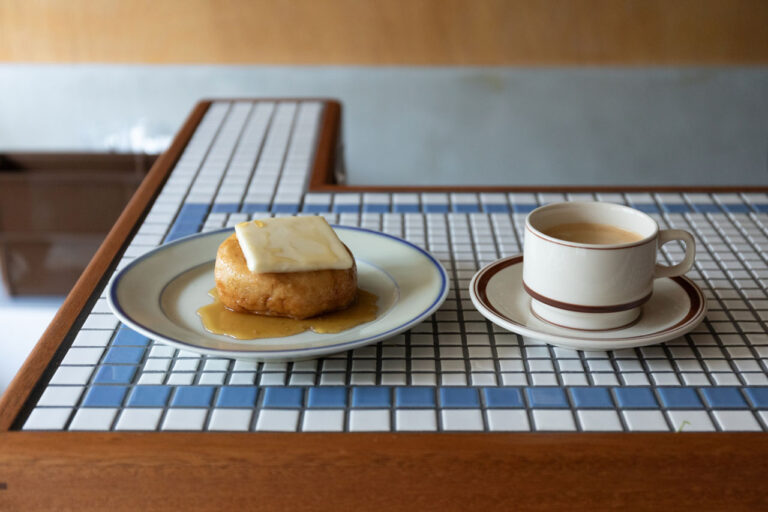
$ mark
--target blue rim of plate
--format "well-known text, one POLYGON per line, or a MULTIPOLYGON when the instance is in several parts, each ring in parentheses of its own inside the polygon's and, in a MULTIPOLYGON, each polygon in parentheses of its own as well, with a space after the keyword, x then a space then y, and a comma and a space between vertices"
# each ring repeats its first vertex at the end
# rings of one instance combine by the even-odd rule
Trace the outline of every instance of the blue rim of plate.
MULTIPOLYGON (((448 296, 447 272, 441 263, 428 252, 419 246, 398 237, 385 233, 355 226, 333 225, 334 230, 338 229, 362 232, 391 239, 410 247, 425 256, 437 269, 441 279, 440 292, 430 306, 407 322, 386 331, 364 338, 357 339, 334 345, 328 345, 317 347, 263 351, 243 351, 244 354, 256 356, 260 354, 267 354, 272 355, 298 353, 317 349, 322 351, 340 349, 346 346, 371 341, 400 333, 415 325, 438 309, 448 296)), ((118 302, 116 294, 120 281, 129 270, 141 262, 174 245, 184 243, 194 238, 199 238, 229 232, 234 232, 234 228, 224 228, 219 230, 197 233, 166 243, 147 253, 138 257, 115 274, 108 285, 108 303, 110 307, 122 323, 160 340, 166 340, 199 350, 224 353, 229 352, 239 352, 235 349, 224 349, 203 347, 181 340, 167 336, 137 322, 127 314, 118 302)))

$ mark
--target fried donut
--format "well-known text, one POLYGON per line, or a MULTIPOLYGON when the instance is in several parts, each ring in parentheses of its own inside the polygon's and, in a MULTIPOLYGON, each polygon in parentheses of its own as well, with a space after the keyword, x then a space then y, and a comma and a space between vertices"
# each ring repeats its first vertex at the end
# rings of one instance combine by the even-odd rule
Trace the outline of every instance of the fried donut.
POLYGON ((236 235, 232 234, 220 245, 216 255, 214 276, 219 299, 227 308, 240 312, 303 319, 346 308, 354 302, 357 292, 357 275, 355 263, 348 269, 332 269, 294 272, 266 273, 251 272, 248 268, 236 235))

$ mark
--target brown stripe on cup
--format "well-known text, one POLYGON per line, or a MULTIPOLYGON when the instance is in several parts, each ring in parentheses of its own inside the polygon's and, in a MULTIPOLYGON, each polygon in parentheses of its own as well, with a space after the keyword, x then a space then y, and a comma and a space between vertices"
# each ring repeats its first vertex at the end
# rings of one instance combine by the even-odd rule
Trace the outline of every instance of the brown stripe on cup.
POLYGON ((523 280, 523 286, 526 292, 534 299, 542 303, 555 308, 582 313, 609 313, 625 311, 636 308, 644 304, 651 298, 652 292, 638 300, 628 303, 616 305, 598 306, 593 306, 572 304, 559 301, 541 295, 529 288, 523 280))

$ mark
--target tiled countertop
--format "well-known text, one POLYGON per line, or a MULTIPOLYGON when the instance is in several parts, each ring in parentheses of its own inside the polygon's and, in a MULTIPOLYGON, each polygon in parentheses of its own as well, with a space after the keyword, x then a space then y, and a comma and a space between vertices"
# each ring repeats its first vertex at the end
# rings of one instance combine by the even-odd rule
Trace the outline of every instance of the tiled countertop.
MULTIPOLYGON (((162 243, 200 231, 215 230, 251 218, 273 215, 321 214, 332 223, 366 227, 399 236, 427 249, 443 262, 451 277, 451 292, 443 307, 427 322, 381 343, 320 359, 290 363, 257 363, 202 356, 165 346, 121 326, 101 295, 34 404, 29 403, 19 424, 23 430, 354 431, 761 431, 768 428, 768 196, 764 194, 544 194, 392 193, 305 194, 324 104, 313 101, 217 101, 211 106, 122 257, 118 269, 162 243), (693 333, 661 345, 610 352, 583 352, 561 349, 505 331, 485 320, 473 307, 466 287, 475 270, 496 259, 521 252, 522 227, 526 214, 541 203, 581 199, 623 202, 650 214, 663 226, 691 230, 699 244, 695 268, 689 273, 709 298, 709 315, 693 333)), ((679 260, 683 248, 667 244, 664 257, 679 260)))

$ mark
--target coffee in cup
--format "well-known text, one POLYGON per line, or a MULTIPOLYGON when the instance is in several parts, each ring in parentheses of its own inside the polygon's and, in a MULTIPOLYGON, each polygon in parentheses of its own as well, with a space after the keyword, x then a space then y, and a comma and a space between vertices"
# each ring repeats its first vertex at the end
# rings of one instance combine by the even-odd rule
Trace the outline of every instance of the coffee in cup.
POLYGON ((651 298, 654 278, 680 276, 690 269, 694 261, 695 245, 692 235, 684 230, 660 230, 655 220, 643 212, 618 204, 595 202, 567 202, 545 205, 531 212, 527 218, 524 238, 523 285, 532 300, 531 311, 542 320, 563 327, 585 330, 608 330, 630 325, 640 317, 642 305, 651 298), (686 249, 684 259, 676 265, 667 266, 656 263, 656 252, 663 244, 675 240, 684 241, 686 249))

